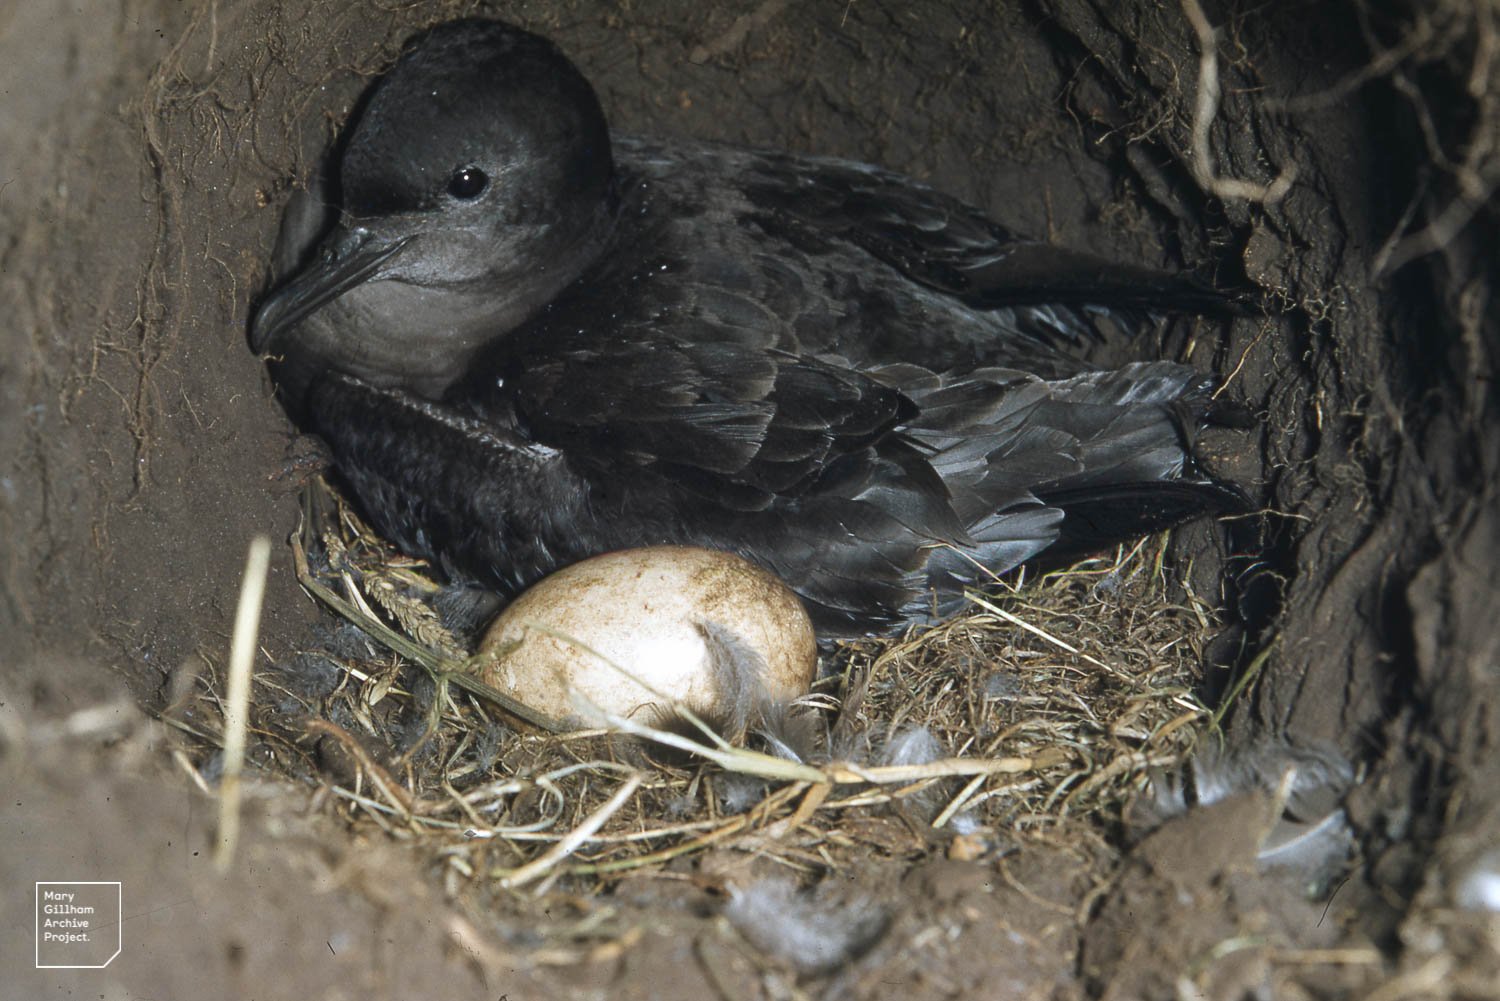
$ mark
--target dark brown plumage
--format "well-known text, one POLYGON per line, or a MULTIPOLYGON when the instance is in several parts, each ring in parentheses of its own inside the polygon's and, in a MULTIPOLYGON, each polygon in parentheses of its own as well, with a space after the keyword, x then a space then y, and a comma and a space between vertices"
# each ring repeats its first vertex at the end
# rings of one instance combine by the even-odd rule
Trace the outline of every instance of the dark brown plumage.
POLYGON ((1149 311, 1224 311, 1222 297, 1188 281, 1019 238, 963 204, 902 176, 861 164, 704 144, 609 137, 589 85, 548 41, 494 21, 461 21, 423 34, 372 92, 337 165, 343 206, 314 259, 259 306, 251 346, 268 356, 289 412, 330 446, 340 471, 378 527, 404 548, 503 592, 515 592, 556 567, 608 549, 674 542, 734 550, 772 568, 803 596, 825 634, 878 629, 948 607, 963 585, 1046 553, 1076 553, 1239 504, 1239 491, 1197 471, 1186 438, 1207 412, 1206 377, 1167 361, 1092 372, 1075 355, 1107 326, 1138 326, 1149 311))

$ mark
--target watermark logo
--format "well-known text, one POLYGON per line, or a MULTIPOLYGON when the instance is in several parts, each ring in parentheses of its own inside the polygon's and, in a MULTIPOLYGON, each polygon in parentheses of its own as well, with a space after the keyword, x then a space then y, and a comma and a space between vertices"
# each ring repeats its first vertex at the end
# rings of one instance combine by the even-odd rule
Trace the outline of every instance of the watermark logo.
POLYGON ((121 926, 122 904, 121 882, 36 882, 35 889, 36 968, 101 968, 106 966, 121 952, 121 926))

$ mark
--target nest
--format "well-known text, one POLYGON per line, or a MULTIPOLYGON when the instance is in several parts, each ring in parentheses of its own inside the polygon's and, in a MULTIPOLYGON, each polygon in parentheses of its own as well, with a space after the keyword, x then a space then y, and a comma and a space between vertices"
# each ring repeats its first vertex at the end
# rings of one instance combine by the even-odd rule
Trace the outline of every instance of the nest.
MULTIPOLYGON (((1164 536, 1046 575, 1000 580, 970 598, 970 611, 896 638, 848 643, 824 652, 822 677, 812 694, 763 723, 737 748, 685 711, 683 728, 665 732, 617 717, 601 728, 561 734, 537 730, 505 710, 468 669, 466 646, 435 607, 442 589, 426 569, 374 535, 336 494, 331 505, 312 503, 293 553, 304 586, 339 614, 318 645, 257 674, 247 714, 250 765, 261 773, 310 785, 316 802, 358 828, 375 828, 430 852, 450 881, 519 886, 590 888, 625 873, 670 867, 711 847, 747 847, 800 871, 834 871, 874 851, 897 859, 994 857, 1033 837, 1079 845, 1097 861, 1114 854, 1123 809, 1153 775, 1180 766, 1214 719, 1195 693, 1205 643, 1217 629, 1213 609, 1163 569, 1164 536)), ((198 773, 213 771, 234 727, 222 672, 214 668, 167 716, 198 739, 197 751, 179 757, 198 773)))

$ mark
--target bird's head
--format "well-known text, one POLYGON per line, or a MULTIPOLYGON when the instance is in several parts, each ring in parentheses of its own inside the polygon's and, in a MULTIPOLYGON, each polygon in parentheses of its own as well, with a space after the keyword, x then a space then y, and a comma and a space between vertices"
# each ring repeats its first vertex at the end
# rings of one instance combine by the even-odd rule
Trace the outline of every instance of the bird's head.
MULTIPOLYGON (((336 156, 338 212, 307 263, 261 303, 251 323, 251 347, 260 354, 338 369, 381 385, 401 385, 435 396, 460 375, 475 351, 525 320, 586 269, 609 227, 613 171, 608 128, 591 85, 551 42, 498 21, 466 20, 440 25, 415 38, 391 70, 373 86, 336 156)), ((295 260, 299 247, 282 247, 277 256, 295 260)))

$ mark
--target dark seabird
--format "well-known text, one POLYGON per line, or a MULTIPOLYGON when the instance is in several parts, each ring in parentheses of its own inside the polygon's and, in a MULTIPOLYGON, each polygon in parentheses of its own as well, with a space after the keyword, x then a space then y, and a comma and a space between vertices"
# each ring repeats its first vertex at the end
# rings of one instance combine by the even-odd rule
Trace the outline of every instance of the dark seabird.
POLYGON ((591 85, 550 41, 500 22, 465 19, 419 35, 370 93, 330 169, 339 211, 306 263, 260 304, 251 326, 251 347, 268 358, 288 413, 329 446, 337 469, 377 529, 409 553, 429 558, 451 575, 511 595, 558 567, 607 550, 672 542, 732 550, 768 566, 801 594, 825 636, 867 632, 951 609, 965 586, 1035 558, 1074 556, 1242 503, 1240 491, 1198 471, 1189 439, 1208 414, 1210 381, 1189 367, 1157 360, 1096 372, 1074 356, 1110 326, 1139 327, 1153 312, 1224 312, 1226 300, 1188 280, 1022 239, 957 200, 895 173, 851 161, 610 134, 591 85))

